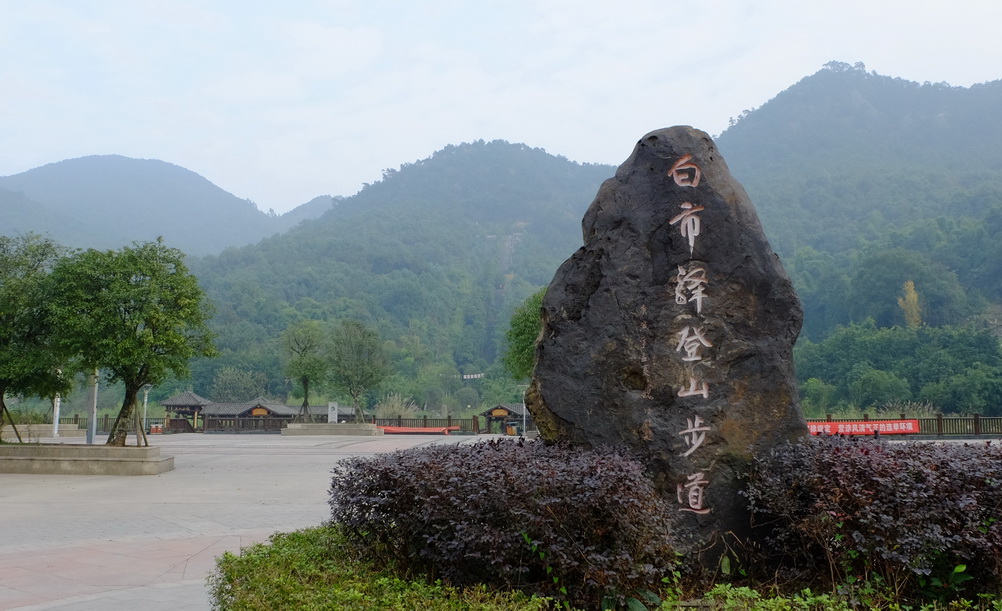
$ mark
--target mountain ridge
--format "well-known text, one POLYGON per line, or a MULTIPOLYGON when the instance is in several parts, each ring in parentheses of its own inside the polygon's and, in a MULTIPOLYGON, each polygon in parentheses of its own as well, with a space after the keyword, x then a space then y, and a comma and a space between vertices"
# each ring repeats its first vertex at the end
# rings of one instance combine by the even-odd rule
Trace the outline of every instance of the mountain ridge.
POLYGON ((119 155, 92 155, 45 164, 18 174, 0 177, 0 204, 6 219, 4 233, 23 233, 29 231, 48 234, 61 243, 75 247, 118 248, 137 240, 142 241, 164 236, 168 243, 194 255, 210 254, 226 247, 247 244, 284 230, 303 220, 314 218, 323 212, 317 198, 281 216, 261 212, 251 201, 237 198, 191 170, 162 160, 131 158, 119 155))

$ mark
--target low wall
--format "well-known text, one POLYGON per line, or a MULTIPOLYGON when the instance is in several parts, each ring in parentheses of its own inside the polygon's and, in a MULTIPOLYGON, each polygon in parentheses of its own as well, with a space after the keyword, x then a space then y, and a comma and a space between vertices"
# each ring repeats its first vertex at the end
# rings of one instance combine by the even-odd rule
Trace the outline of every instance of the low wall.
POLYGON ((160 448, 155 446, 143 447, 114 447, 103 445, 13 443, 0 445, 0 473, 21 474, 107 475, 156 475, 174 469, 174 456, 160 456, 160 448))
MULTIPOLYGON (((21 424, 16 426, 22 440, 26 442, 43 438, 52 438, 52 424, 21 424)), ((59 437, 73 438, 86 436, 87 431, 74 424, 59 424, 59 437)), ((17 436, 13 428, 9 423, 5 423, 0 432, 0 440, 5 441, 17 441, 17 436)))
POLYGON ((289 423, 281 432, 282 436, 291 435, 333 435, 356 436, 378 436, 383 435, 383 431, 377 428, 375 424, 349 423, 289 423))

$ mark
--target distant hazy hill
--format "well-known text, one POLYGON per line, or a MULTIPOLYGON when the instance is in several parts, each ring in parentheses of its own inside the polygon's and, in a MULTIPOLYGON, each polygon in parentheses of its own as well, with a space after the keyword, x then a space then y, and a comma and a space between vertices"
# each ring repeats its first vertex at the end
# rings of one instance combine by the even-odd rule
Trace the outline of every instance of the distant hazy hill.
POLYGON ((193 172, 163 161, 134 159, 112 155, 86 157, 57 162, 15 175, 0 178, 0 206, 4 220, 1 230, 6 235, 29 231, 48 234, 64 245, 80 247, 117 248, 137 240, 150 240, 162 235, 168 243, 190 254, 206 254, 220 251, 227 246, 248 244, 282 230, 309 216, 318 216, 330 206, 331 198, 319 198, 286 216, 276 217, 261 212, 251 202, 235 197, 193 172))
POLYGON ((316 197, 310 201, 295 208, 279 216, 276 220, 283 231, 304 221, 308 221, 320 217, 328 211, 332 209, 336 201, 341 201, 342 197, 333 198, 327 195, 316 197))

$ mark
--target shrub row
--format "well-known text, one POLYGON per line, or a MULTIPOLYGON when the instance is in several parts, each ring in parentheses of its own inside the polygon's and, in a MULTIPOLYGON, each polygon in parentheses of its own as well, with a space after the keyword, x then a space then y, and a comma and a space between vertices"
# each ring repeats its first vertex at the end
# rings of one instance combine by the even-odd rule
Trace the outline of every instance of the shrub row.
POLYGON ((480 584, 554 597, 585 609, 619 603, 657 589, 663 577, 671 572, 675 558, 669 542, 669 508, 654 489, 640 462, 620 452, 607 449, 588 451, 560 446, 504 440, 466 445, 444 445, 342 461, 334 470, 330 498, 332 519, 356 551, 405 572, 443 579, 456 587, 480 584))
POLYGON ((1000 591, 1002 577, 1002 447, 986 445, 915 443, 891 443, 880 440, 821 436, 780 447, 754 463, 747 492, 756 525, 762 530, 781 567, 798 572, 799 577, 824 575, 833 587, 862 580, 883 584, 893 597, 945 599, 959 595, 1000 591))

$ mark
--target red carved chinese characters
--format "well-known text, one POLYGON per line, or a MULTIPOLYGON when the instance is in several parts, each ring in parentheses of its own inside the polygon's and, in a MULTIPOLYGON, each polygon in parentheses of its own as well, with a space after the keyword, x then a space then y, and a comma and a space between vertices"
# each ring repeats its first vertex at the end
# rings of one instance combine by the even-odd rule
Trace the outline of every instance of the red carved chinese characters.
MULTIPOLYGON (((689 384, 680 388, 676 395, 681 398, 690 397, 708 399, 710 391, 707 382, 700 379, 693 367, 704 360, 705 351, 713 347, 703 326, 687 324, 678 331, 675 351, 683 353, 681 359, 689 370, 689 384)), ((675 300, 678 305, 693 304, 696 317, 701 317, 705 291, 709 283, 706 268, 689 263, 689 267, 679 264, 674 288, 675 300)), ((687 475, 685 482, 677 482, 677 496, 679 511, 700 514, 709 514, 713 510, 706 506, 705 490, 710 483, 703 469, 687 475)), ((689 253, 693 254, 701 228, 700 214, 705 208, 690 202, 680 204, 680 213, 669 220, 669 225, 677 225, 681 236, 688 241, 689 253)), ((677 432, 685 441, 685 450, 680 455, 687 458, 693 456, 704 444, 707 434, 711 429, 698 414, 687 420, 687 428, 677 432)), ((672 165, 669 173, 677 186, 694 188, 699 186, 702 171, 689 154, 685 154, 672 165)))
POLYGON ((685 154, 674 163, 669 171, 677 186, 685 186, 698 187, 701 177, 701 170, 696 164, 692 163, 693 156, 690 154, 685 154))

